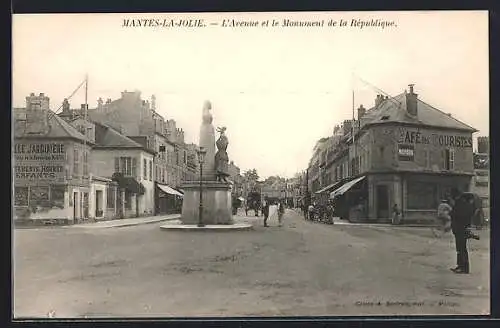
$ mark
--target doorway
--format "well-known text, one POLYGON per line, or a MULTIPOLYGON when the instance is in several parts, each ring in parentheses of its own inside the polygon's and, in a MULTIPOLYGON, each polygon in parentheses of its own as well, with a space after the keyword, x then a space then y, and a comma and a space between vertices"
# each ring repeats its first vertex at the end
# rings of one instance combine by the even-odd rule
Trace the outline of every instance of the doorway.
POLYGON ((88 219, 89 215, 89 196, 87 192, 84 192, 83 195, 83 218, 88 219))
POLYGON ((377 219, 384 218, 389 218, 389 193, 388 186, 386 185, 379 185, 376 187, 377 207, 377 219))
POLYGON ((103 207, 102 209, 103 201, 103 191, 101 190, 96 190, 95 195, 95 216, 96 218, 104 216, 103 215, 103 207))
POLYGON ((78 192, 73 192, 73 219, 76 220, 78 216, 77 208, 78 202, 78 192))

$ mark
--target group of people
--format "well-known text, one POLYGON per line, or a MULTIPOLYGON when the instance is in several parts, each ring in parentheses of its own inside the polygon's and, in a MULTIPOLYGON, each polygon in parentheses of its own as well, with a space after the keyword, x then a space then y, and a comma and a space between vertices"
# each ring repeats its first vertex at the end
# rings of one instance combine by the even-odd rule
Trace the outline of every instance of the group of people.
MULTIPOLYGON (((270 215, 270 208, 271 204, 267 196, 266 196, 262 204, 262 214, 264 217, 264 227, 270 227, 267 223, 268 220, 270 215)), ((282 223, 285 210, 285 204, 284 200, 280 200, 277 205, 278 223, 281 228, 282 224, 282 223)))

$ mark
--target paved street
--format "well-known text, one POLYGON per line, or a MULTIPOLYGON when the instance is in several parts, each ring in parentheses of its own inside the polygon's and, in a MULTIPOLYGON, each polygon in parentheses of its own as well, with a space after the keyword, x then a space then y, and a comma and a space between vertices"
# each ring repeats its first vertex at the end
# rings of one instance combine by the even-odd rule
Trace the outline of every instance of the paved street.
POLYGON ((293 211, 287 210, 284 227, 277 227, 277 217, 272 216, 269 229, 262 226, 262 218, 250 217, 237 219, 256 224, 253 231, 213 233, 164 231, 158 228, 162 223, 103 229, 54 228, 44 229, 15 229, 15 270, 14 309, 16 317, 44 316, 52 310, 56 317, 149 316, 250 316, 436 314, 485 314, 489 312, 489 231, 481 231, 481 241, 470 241, 471 275, 454 275, 448 268, 454 266, 455 255, 452 235, 442 239, 432 238, 429 228, 350 225, 328 225, 306 222, 293 211))

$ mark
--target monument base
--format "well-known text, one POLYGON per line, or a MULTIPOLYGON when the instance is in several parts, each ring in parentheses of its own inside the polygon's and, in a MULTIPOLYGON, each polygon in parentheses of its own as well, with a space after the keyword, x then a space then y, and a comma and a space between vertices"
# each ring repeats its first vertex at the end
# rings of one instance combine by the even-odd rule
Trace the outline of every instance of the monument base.
MULTIPOLYGON (((232 210, 231 187, 230 183, 226 182, 210 181, 202 181, 202 200, 203 204, 202 217, 202 223, 206 225, 228 225, 233 224, 232 210)), ((182 224, 187 225, 197 225, 199 221, 200 187, 200 181, 190 181, 182 184, 181 188, 184 192, 181 220, 182 224)))

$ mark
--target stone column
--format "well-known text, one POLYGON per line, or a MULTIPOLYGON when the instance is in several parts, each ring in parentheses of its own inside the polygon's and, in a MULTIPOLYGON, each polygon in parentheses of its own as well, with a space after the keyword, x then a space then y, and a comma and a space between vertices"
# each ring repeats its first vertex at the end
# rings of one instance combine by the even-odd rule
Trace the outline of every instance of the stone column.
POLYGON ((125 190, 120 190, 119 193, 120 191, 122 196, 121 199, 122 199, 121 204, 122 210, 122 214, 125 219, 126 215, 126 210, 125 201, 126 203, 125 194, 125 190))
POLYGON ((203 168, 203 180, 208 181, 215 181, 215 155, 216 151, 215 140, 215 131, 214 127, 212 123, 213 118, 210 112, 211 108, 211 103, 208 101, 206 101, 203 109, 202 124, 200 128, 199 146, 204 148, 206 152, 204 159, 203 168))

